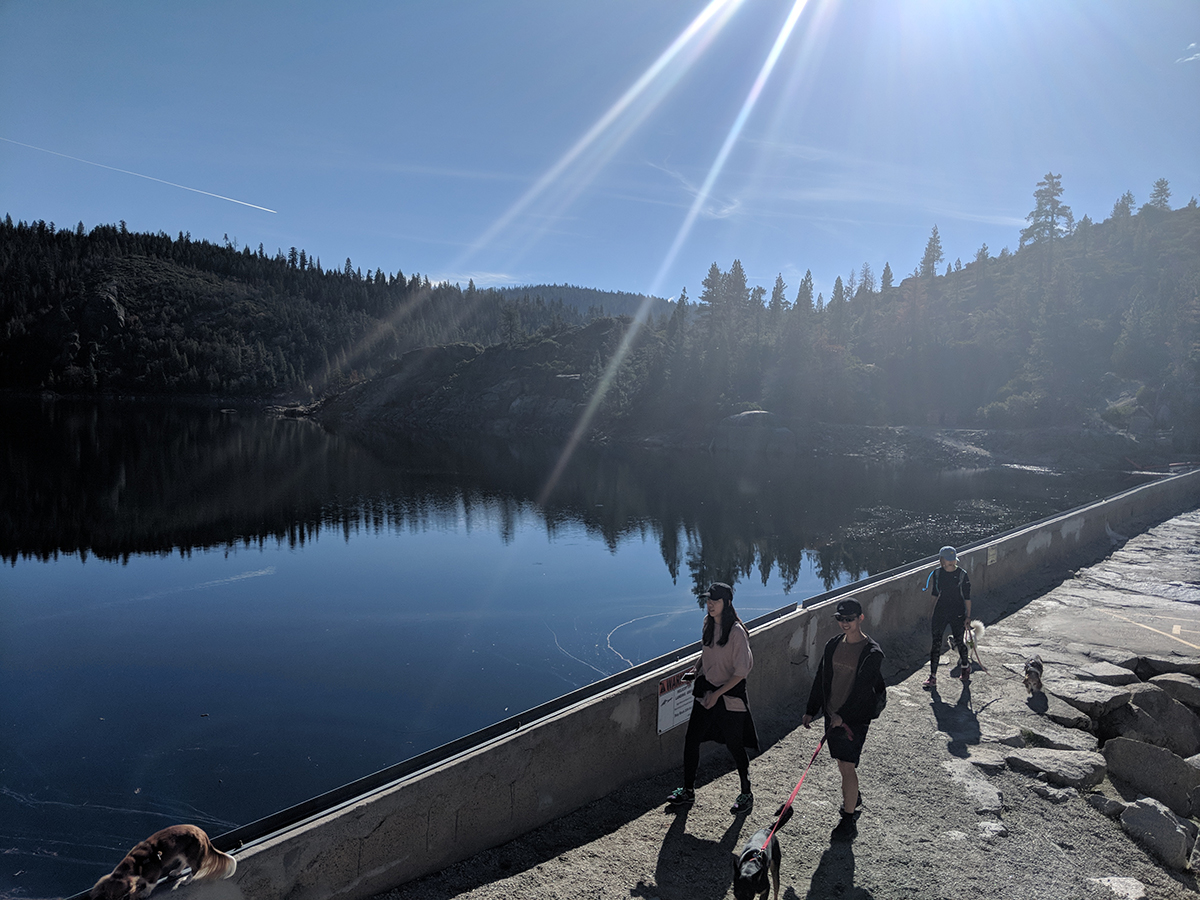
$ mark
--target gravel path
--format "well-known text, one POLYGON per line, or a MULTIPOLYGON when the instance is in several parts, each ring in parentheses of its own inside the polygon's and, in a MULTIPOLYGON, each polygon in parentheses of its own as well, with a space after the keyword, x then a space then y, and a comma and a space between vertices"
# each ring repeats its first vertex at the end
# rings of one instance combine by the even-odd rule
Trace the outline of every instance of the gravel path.
MULTIPOLYGON (((800 790, 793 819, 780 832, 783 855, 781 895, 786 898, 947 898, 1200 898, 1193 875, 1169 872, 1081 795, 1046 798, 1044 783, 1003 766, 1004 740, 1047 721, 1030 710, 1017 668, 1027 654, 1041 652, 1049 670, 1096 662, 1088 653, 1110 651, 1103 612, 1114 573, 1127 573, 1151 554, 1158 583, 1194 583, 1200 515, 1193 513, 1132 540, 1122 550, 991 626, 979 649, 989 671, 977 672, 968 692, 950 678, 949 655, 941 671, 942 693, 930 695, 919 687, 926 671, 892 673, 887 710, 871 729, 860 770, 865 807, 853 842, 831 840, 840 794, 836 767, 823 749, 800 790), (1063 616, 1096 621, 1095 632, 1082 625, 1063 637, 1063 616), (1164 567, 1164 552, 1179 564, 1164 567)), ((755 831, 771 823, 773 810, 790 792, 817 745, 819 732, 799 728, 800 704, 759 726, 766 750, 750 763, 757 804, 746 816, 732 817, 727 810, 739 789, 724 747, 703 757, 695 806, 681 812, 666 811, 662 800, 679 781, 681 769, 632 785, 512 842, 384 895, 387 900, 507 900, 511 897, 691 899, 732 897, 731 857, 755 831)), ((1139 601, 1126 576, 1119 602, 1128 619, 1139 608, 1161 610, 1170 601, 1158 596, 1139 601)), ((1098 790, 1119 799, 1122 788, 1106 780, 1098 790)), ((1125 641, 1159 639, 1133 628, 1125 641)))

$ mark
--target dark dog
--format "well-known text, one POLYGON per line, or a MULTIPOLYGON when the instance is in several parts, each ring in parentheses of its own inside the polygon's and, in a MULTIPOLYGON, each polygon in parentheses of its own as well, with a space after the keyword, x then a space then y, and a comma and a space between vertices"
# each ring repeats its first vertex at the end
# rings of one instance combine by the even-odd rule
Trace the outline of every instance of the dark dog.
POLYGON ((781 851, 777 833, 778 827, 782 827, 791 817, 793 811, 790 806, 784 811, 774 834, 767 828, 761 829, 750 838, 734 862, 734 872, 733 887, 736 900, 753 900, 757 898, 766 898, 773 885, 774 891, 774 900, 778 900, 780 884, 779 872, 781 861, 781 851))
POLYGON ((1038 654, 1027 660, 1024 666, 1024 676, 1023 680, 1028 692, 1031 696, 1042 691, 1043 662, 1038 654))
POLYGON ((171 826, 152 835, 132 848, 111 874, 101 877, 88 894, 94 900, 142 900, 149 897, 160 879, 164 877, 173 880, 172 889, 193 880, 203 881, 229 877, 234 874, 237 864, 233 857, 214 848, 206 833, 198 827, 184 824, 171 826), (191 870, 185 878, 182 874, 186 868, 191 870))

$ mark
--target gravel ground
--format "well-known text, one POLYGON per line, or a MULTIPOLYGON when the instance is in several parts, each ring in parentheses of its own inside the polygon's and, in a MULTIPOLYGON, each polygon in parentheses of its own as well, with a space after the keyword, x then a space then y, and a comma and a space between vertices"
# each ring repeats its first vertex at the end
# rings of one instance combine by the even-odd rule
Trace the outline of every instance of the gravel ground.
MULTIPOLYGON (((892 673, 886 712, 872 727, 859 771, 865 803, 854 841, 832 840, 840 794, 836 765, 822 749, 800 789, 793 819, 780 832, 782 850, 781 893, 786 898, 946 898, 1200 898, 1193 875, 1171 872, 1078 794, 1056 802, 1035 793, 1044 783, 1004 767, 1000 738, 1046 721, 1028 708, 1018 664, 1034 650, 1065 667, 1087 663, 1089 646, 1078 628, 1060 642, 1061 616, 1098 617, 1096 641, 1105 642, 1103 603, 1090 588, 1138 564, 1139 540, 1159 559, 1165 537, 1152 531, 1117 554, 990 626, 979 650, 989 670, 976 673, 968 691, 950 677, 949 656, 940 673, 941 694, 922 691, 925 670, 892 673)), ((750 763, 757 803, 745 816, 728 813, 739 784, 723 747, 703 757, 695 806, 674 813, 662 801, 679 782, 681 769, 631 785, 523 837, 382 896, 388 900, 506 900, 513 897, 685 899, 732 897, 731 858, 755 831, 771 823, 773 810, 788 796, 818 744, 819 732, 797 727, 802 710, 800 704, 758 725, 766 749, 750 763)), ((1191 513, 1179 551, 1195 561, 1194 529, 1200 518, 1191 513)), ((1122 787, 1105 780, 1097 790, 1121 798, 1122 787)), ((1130 591, 1120 600, 1129 616, 1130 591)), ((1169 577, 1160 564, 1155 575, 1169 577)))

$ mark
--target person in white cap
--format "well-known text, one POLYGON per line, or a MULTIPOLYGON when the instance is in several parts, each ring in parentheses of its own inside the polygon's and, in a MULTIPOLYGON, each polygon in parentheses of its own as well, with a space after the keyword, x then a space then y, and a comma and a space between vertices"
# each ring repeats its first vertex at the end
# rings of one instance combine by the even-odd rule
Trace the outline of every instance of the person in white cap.
POLYGON ((960 657, 960 674, 964 687, 969 684, 971 669, 964 632, 971 615, 971 584, 966 571, 958 567, 956 551, 952 546, 944 546, 939 552, 940 566, 932 572, 927 580, 934 603, 931 620, 930 675, 923 685, 926 690, 935 690, 943 636, 948 624, 951 631, 951 640, 960 657))

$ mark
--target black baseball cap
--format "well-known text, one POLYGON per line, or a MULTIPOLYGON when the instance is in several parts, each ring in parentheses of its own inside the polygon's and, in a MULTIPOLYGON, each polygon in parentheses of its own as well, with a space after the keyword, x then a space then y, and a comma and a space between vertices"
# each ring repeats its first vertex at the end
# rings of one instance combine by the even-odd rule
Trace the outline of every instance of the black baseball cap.
POLYGON ((702 599, 718 599, 727 602, 732 602, 733 598, 733 590, 730 585, 723 583, 712 583, 708 589, 698 595, 702 599))
POLYGON ((850 598, 841 600, 837 605, 836 610, 836 615, 843 616, 858 616, 864 614, 861 605, 856 599, 850 598))

